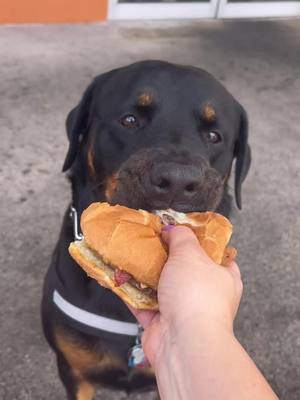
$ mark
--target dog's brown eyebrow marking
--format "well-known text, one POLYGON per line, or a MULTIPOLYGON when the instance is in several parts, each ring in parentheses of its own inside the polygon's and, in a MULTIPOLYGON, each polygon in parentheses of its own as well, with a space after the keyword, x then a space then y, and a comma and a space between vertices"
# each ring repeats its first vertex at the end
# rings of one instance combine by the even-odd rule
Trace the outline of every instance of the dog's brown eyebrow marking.
POLYGON ((110 201, 118 185, 118 172, 117 172, 113 174, 109 177, 106 182, 105 195, 107 200, 110 201))
POLYGON ((216 111, 212 105, 208 103, 205 103, 201 108, 201 116, 205 122, 206 122, 210 123, 215 121, 216 119, 216 111))
POLYGON ((141 107, 145 107, 150 106, 153 104, 154 100, 154 94, 150 91, 146 91, 139 95, 137 105, 141 107))

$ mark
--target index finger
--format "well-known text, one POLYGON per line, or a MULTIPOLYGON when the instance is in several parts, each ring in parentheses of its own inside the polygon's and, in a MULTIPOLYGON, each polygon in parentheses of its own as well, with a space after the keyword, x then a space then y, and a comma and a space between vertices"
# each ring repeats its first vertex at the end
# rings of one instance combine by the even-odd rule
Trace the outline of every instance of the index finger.
POLYGON ((145 310, 137 309, 126 303, 125 303, 137 320, 142 326, 145 329, 150 325, 153 319, 158 312, 157 311, 145 310))

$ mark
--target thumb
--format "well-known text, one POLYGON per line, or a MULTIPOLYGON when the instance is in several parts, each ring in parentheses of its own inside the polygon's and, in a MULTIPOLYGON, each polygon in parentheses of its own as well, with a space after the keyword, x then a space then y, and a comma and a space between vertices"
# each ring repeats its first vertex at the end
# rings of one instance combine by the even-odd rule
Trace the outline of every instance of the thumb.
POLYGON ((207 256, 203 249, 202 249, 196 236, 191 229, 185 226, 175 226, 169 225, 162 231, 162 238, 164 242, 168 244, 169 248, 169 256, 175 256, 185 254, 185 255, 195 251, 201 253, 207 257, 207 256))

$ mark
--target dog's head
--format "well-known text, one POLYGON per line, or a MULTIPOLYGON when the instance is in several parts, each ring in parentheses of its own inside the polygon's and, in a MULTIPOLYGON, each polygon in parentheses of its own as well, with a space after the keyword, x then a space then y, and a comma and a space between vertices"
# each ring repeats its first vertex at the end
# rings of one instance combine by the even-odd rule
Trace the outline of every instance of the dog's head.
POLYGON ((68 116, 66 125, 70 144, 63 170, 72 169, 72 174, 84 187, 83 191, 88 199, 86 203, 93 201, 107 201, 113 204, 121 204, 134 208, 142 208, 147 210, 171 208, 182 212, 216 210, 220 203, 235 159, 235 194, 237 205, 241 208, 241 187, 250 166, 250 149, 248 143, 248 130, 247 117, 243 108, 213 76, 198 68, 183 66, 157 61, 144 61, 111 71, 97 77, 87 89, 77 107, 72 110, 68 116))

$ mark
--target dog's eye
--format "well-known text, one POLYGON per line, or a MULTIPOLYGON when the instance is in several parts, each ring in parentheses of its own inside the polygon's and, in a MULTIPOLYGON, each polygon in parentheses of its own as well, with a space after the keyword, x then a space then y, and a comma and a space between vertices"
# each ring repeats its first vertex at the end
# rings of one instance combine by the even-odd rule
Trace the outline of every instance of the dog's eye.
POLYGON ((129 128, 135 128, 139 127, 139 122, 135 115, 131 114, 128 114, 120 118, 120 122, 124 127, 129 128))
POLYGON ((209 142, 214 144, 219 143, 222 141, 222 138, 220 134, 216 132, 212 131, 211 131, 207 133, 207 139, 209 142))

